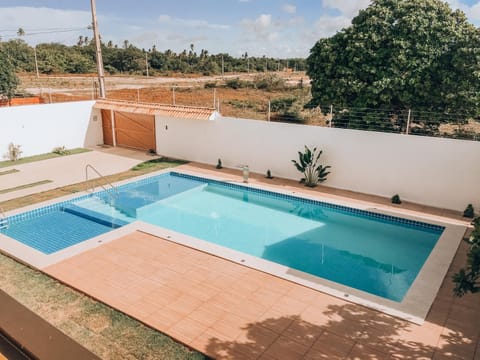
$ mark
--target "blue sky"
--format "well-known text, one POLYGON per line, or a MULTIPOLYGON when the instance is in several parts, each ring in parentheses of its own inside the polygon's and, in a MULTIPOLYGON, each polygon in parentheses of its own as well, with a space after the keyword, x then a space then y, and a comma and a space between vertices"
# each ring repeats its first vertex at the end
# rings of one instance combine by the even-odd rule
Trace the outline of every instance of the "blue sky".
MULTIPOLYGON (((227 52, 235 56, 248 52, 249 55, 279 57, 306 57, 310 49, 319 38, 333 35, 337 31, 349 25, 351 20, 359 10, 368 6, 370 0, 173 0, 166 1, 140 0, 96 0, 100 31, 103 39, 121 45, 126 38, 138 47, 149 49, 155 44, 158 50, 170 49, 178 52, 189 48, 192 42, 198 52, 203 48, 212 53, 227 52)), ((90 0, 0 0, 0 35, 5 40, 15 37, 16 29, 22 27, 26 32, 24 40, 31 44, 43 42, 59 42, 69 45, 75 43, 80 35, 92 37, 91 31, 86 28, 91 21, 90 0)), ((463 10, 471 22, 480 27, 480 0, 449 0, 450 6, 463 10)))

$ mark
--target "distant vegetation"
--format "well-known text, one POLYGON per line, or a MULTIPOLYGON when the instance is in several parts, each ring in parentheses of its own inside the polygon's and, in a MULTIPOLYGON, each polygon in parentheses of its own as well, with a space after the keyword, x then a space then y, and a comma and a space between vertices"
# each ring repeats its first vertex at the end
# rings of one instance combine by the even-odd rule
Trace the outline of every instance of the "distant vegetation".
MULTIPOLYGON (((210 54, 208 50, 202 49, 198 53, 192 43, 190 49, 177 53, 171 50, 158 51, 154 45, 151 49, 140 49, 125 39, 121 47, 115 45, 110 41, 102 44, 102 49, 105 71, 111 74, 135 74, 146 75, 147 63, 150 75, 168 75, 168 73, 185 73, 209 75, 222 74, 222 58, 224 72, 260 72, 290 69, 300 71, 306 70, 306 64, 305 59, 278 59, 263 57, 251 57, 246 53, 237 58, 227 54, 210 54)), ((56 43, 40 44, 36 46, 36 50, 39 72, 43 74, 63 73, 78 74, 96 72, 95 45, 93 41, 87 37, 80 36, 76 45, 68 46, 56 43)), ((19 38, 0 43, 2 55, 8 56, 16 72, 35 72, 34 49, 21 39, 19 34, 19 38)))

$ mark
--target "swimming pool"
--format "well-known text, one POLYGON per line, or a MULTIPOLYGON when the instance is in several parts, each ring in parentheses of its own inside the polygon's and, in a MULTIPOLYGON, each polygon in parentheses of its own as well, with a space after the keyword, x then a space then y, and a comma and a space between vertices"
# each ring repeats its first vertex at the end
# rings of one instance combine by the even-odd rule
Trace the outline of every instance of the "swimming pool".
POLYGON ((119 196, 112 200, 107 192, 100 192, 95 195, 86 196, 9 218, 9 228, 0 231, 6 235, 13 238, 46 254, 50 254, 97 235, 139 220, 213 243, 325 279, 397 302, 402 301, 443 231, 443 226, 429 224, 323 202, 172 172, 127 184, 119 187, 119 196))

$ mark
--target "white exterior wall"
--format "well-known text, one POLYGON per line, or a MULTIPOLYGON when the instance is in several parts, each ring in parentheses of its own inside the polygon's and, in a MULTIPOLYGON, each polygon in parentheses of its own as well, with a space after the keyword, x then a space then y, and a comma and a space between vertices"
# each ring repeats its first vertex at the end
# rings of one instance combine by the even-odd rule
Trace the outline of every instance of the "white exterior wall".
POLYGON ((99 110, 93 109, 94 101, 75 102, 8 107, 0 107, 0 160, 8 151, 8 143, 21 144, 22 156, 28 156, 51 152, 56 147, 64 146, 68 149, 91 146, 103 143, 102 123, 99 110))
POLYGON ((219 118, 214 121, 205 121, 161 118, 157 116, 156 125, 157 152, 162 155, 215 165, 219 157, 225 167, 235 167, 241 164, 248 164, 252 172, 264 173, 270 168, 273 176, 300 179, 301 175, 293 166, 291 159, 297 159, 297 150, 303 150, 304 145, 323 149, 322 163, 332 166, 331 173, 324 185, 388 197, 398 193, 403 200, 444 208, 462 211, 471 202, 477 210, 480 206, 480 142, 371 132, 228 118, 219 118))

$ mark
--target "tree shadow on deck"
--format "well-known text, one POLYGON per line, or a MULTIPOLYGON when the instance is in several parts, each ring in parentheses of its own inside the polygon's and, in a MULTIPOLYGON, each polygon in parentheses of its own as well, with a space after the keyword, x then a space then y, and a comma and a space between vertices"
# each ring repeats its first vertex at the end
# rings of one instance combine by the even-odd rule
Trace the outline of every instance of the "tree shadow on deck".
POLYGON ((442 326, 427 321, 421 327, 400 319, 353 304, 330 305, 314 314, 309 314, 309 322, 297 315, 272 318, 249 324, 243 328, 244 334, 233 341, 223 341, 214 338, 210 339, 206 349, 206 354, 217 359, 298 359, 302 358, 317 359, 357 358, 362 359, 383 359, 392 356, 404 359, 430 359, 438 356, 442 358, 473 358, 478 337, 466 337, 461 325, 450 327, 446 332, 442 326))

